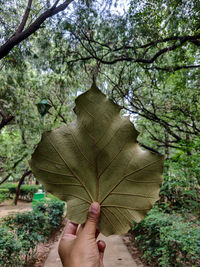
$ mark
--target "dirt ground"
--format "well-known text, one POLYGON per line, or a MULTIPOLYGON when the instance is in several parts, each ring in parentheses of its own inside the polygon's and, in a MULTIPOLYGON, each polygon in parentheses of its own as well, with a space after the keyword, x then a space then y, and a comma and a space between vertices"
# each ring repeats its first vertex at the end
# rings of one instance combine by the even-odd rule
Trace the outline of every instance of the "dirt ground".
POLYGON ((123 235, 123 241, 124 243, 127 247, 130 253, 138 266, 147 267, 157 267, 159 266, 155 264, 157 263, 151 263, 151 265, 148 264, 146 260, 142 258, 143 253, 139 247, 137 245, 132 234, 130 233, 126 233, 128 234, 123 235))
POLYGON ((50 251, 56 242, 58 242, 60 236, 62 232, 65 225, 66 225, 66 221, 65 219, 60 228, 60 229, 53 233, 45 243, 42 243, 37 246, 37 250, 35 256, 35 260, 33 261, 29 261, 27 265, 27 267, 43 267, 46 260, 48 256, 50 251))
POLYGON ((4 217, 5 216, 10 215, 17 212, 31 211, 32 209, 32 202, 28 202, 22 201, 19 200, 17 206, 14 205, 13 200, 7 200, 0 204, 0 218, 4 217))

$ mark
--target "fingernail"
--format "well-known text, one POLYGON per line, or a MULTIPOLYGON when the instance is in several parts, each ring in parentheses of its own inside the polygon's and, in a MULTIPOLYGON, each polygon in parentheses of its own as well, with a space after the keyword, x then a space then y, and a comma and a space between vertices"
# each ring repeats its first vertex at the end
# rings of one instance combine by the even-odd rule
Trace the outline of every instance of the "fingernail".
POLYGON ((89 210, 91 212, 95 214, 98 214, 99 213, 99 209, 100 207, 98 202, 93 202, 90 207, 89 210))

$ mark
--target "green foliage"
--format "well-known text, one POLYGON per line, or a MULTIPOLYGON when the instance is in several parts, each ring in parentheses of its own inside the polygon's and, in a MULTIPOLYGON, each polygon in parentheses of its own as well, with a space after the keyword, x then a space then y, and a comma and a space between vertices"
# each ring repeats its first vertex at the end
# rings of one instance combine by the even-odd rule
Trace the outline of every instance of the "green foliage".
POLYGON ((148 215, 143 221, 139 223, 134 225, 132 229, 135 239, 138 244, 142 249, 144 253, 143 256, 145 258, 150 262, 153 260, 157 259, 159 263, 159 266, 167 267, 176 266, 198 266, 199 264, 200 237, 200 223, 194 220, 188 220, 174 213, 170 214, 167 214, 161 211, 156 207, 150 211, 148 215))
MULTIPOLYGON (((20 189, 20 193, 19 197, 26 200, 31 201, 32 201, 34 193, 35 193, 42 187, 38 185, 21 185, 20 189)), ((7 189, 9 193, 9 197, 13 197, 15 195, 18 184, 10 183, 4 183, 6 184, 2 184, 0 190, 3 189, 7 189)), ((1 194, 1 190, 0 192, 1 194)))
POLYGON ((4 202, 7 198, 8 200, 8 195, 0 193, 0 203, 4 202))
POLYGON ((9 193, 9 190, 6 188, 0 188, 0 193, 3 193, 1 194, 6 193, 4 194, 9 193))
MULTIPOLYGON (((199 122, 200 112, 199 69, 193 66, 199 63, 199 38, 194 41, 186 41, 181 46, 181 39, 172 41, 173 37, 196 36, 200 34, 200 6, 199 1, 137 0, 129 1, 114 1, 121 6, 126 5, 126 10, 119 9, 115 10, 110 1, 93 1, 89 8, 83 1, 74 2, 72 11, 68 14, 55 17, 53 21, 49 20, 45 22, 45 28, 40 28, 33 36, 11 51, 9 55, 1 61, 0 84, 0 104, 6 116, 10 114, 14 115, 15 119, 1 130, 0 139, 0 166, 1 180, 10 173, 10 181, 18 181, 27 167, 27 162, 35 146, 39 142, 42 131, 42 125, 36 104, 44 98, 51 102, 52 108, 46 115, 44 128, 50 130, 74 119, 73 111, 73 100, 90 85, 93 71, 97 64, 96 56, 104 62, 122 58, 134 59, 151 59, 158 51, 178 45, 176 49, 167 49, 166 53, 162 54, 153 62, 149 64, 138 63, 133 60, 127 62, 119 61, 112 65, 100 64, 97 80, 101 90, 112 97, 114 101, 124 107, 124 113, 130 115, 140 133, 139 141, 145 145, 167 154, 165 177, 161 192, 161 200, 159 204, 167 218, 171 219, 171 211, 183 215, 191 212, 196 215, 199 208, 200 175, 199 160, 199 149, 200 143, 199 132, 200 126, 199 122), (176 66, 192 66, 194 67, 175 70, 176 66), (153 44, 143 48, 148 42, 153 44), (169 37, 169 41, 161 41, 169 37)), ((1 11, 0 36, 2 43, 11 36, 19 24, 28 1, 0 0, 1 11)), ((49 1, 34 1, 27 25, 39 14, 46 9, 49 1)), ((149 242, 155 238, 152 234, 149 242)))
POLYGON ((22 246, 22 249, 24 250, 25 258, 25 262, 28 258, 29 257, 33 257, 37 244, 45 241, 45 237, 47 237, 50 231, 50 226, 49 228, 47 217, 42 213, 38 213, 29 212, 25 213, 17 214, 14 218, 7 221, 6 225, 15 232, 17 236, 21 242, 22 246))
POLYGON ((1 203, 7 199, 9 198, 9 190, 8 189, 4 189, 0 188, 0 203, 1 203))
POLYGON ((34 257, 37 245, 41 242, 45 241, 51 232, 58 228, 61 224, 63 218, 64 208, 65 204, 60 201, 51 200, 46 202, 36 204, 32 212, 19 213, 13 216, 6 217, 2 221, 2 225, 0 228, 0 265, 7 267, 13 266, 13 264, 17 262, 19 265, 17 266, 24 266, 29 259, 34 257))
POLYGON ((51 228, 55 229, 61 224, 62 220, 62 216, 65 210, 65 202, 62 201, 57 199, 53 199, 46 201, 38 202, 37 205, 33 206, 33 211, 37 213, 38 212, 43 212, 47 217, 48 215, 48 223, 50 224, 51 228))
POLYGON ((22 258, 21 260, 22 252, 21 254, 22 248, 22 244, 16 235, 12 235, 14 234, 5 226, 0 226, 0 265, 3 266, 7 267, 12 266, 16 266, 16 263, 22 266, 22 258))
POLYGON ((199 155, 194 154, 189 156, 182 151, 180 151, 175 153, 168 159, 166 161, 165 177, 160 194, 161 198, 160 202, 160 206, 162 206, 167 202, 170 207, 170 211, 171 209, 176 210, 180 212, 191 212, 196 213, 200 208, 200 199, 199 194, 200 190, 199 181, 199 169, 198 165, 199 159, 199 155))

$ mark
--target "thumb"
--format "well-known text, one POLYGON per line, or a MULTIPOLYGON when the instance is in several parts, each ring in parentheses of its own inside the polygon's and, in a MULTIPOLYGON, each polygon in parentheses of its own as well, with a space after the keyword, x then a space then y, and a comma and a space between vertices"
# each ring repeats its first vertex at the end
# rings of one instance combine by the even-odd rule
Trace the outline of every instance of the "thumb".
POLYGON ((88 213, 87 222, 86 220, 85 226, 83 230, 85 233, 89 235, 94 237, 95 238, 96 231, 100 214, 100 206, 98 202, 93 202, 90 207, 88 213))

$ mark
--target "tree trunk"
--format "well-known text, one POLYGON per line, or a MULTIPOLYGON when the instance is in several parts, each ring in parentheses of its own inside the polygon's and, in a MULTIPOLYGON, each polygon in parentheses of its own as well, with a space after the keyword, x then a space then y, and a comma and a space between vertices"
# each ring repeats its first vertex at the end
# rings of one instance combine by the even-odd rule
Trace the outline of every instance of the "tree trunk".
POLYGON ((167 131, 165 129, 165 153, 167 160, 169 157, 169 135, 167 131))
POLYGON ((16 193, 15 197, 14 204, 17 205, 17 203, 19 196, 20 192, 20 188, 26 176, 29 176, 27 175, 31 174, 31 170, 26 170, 19 181, 16 191, 16 193))

